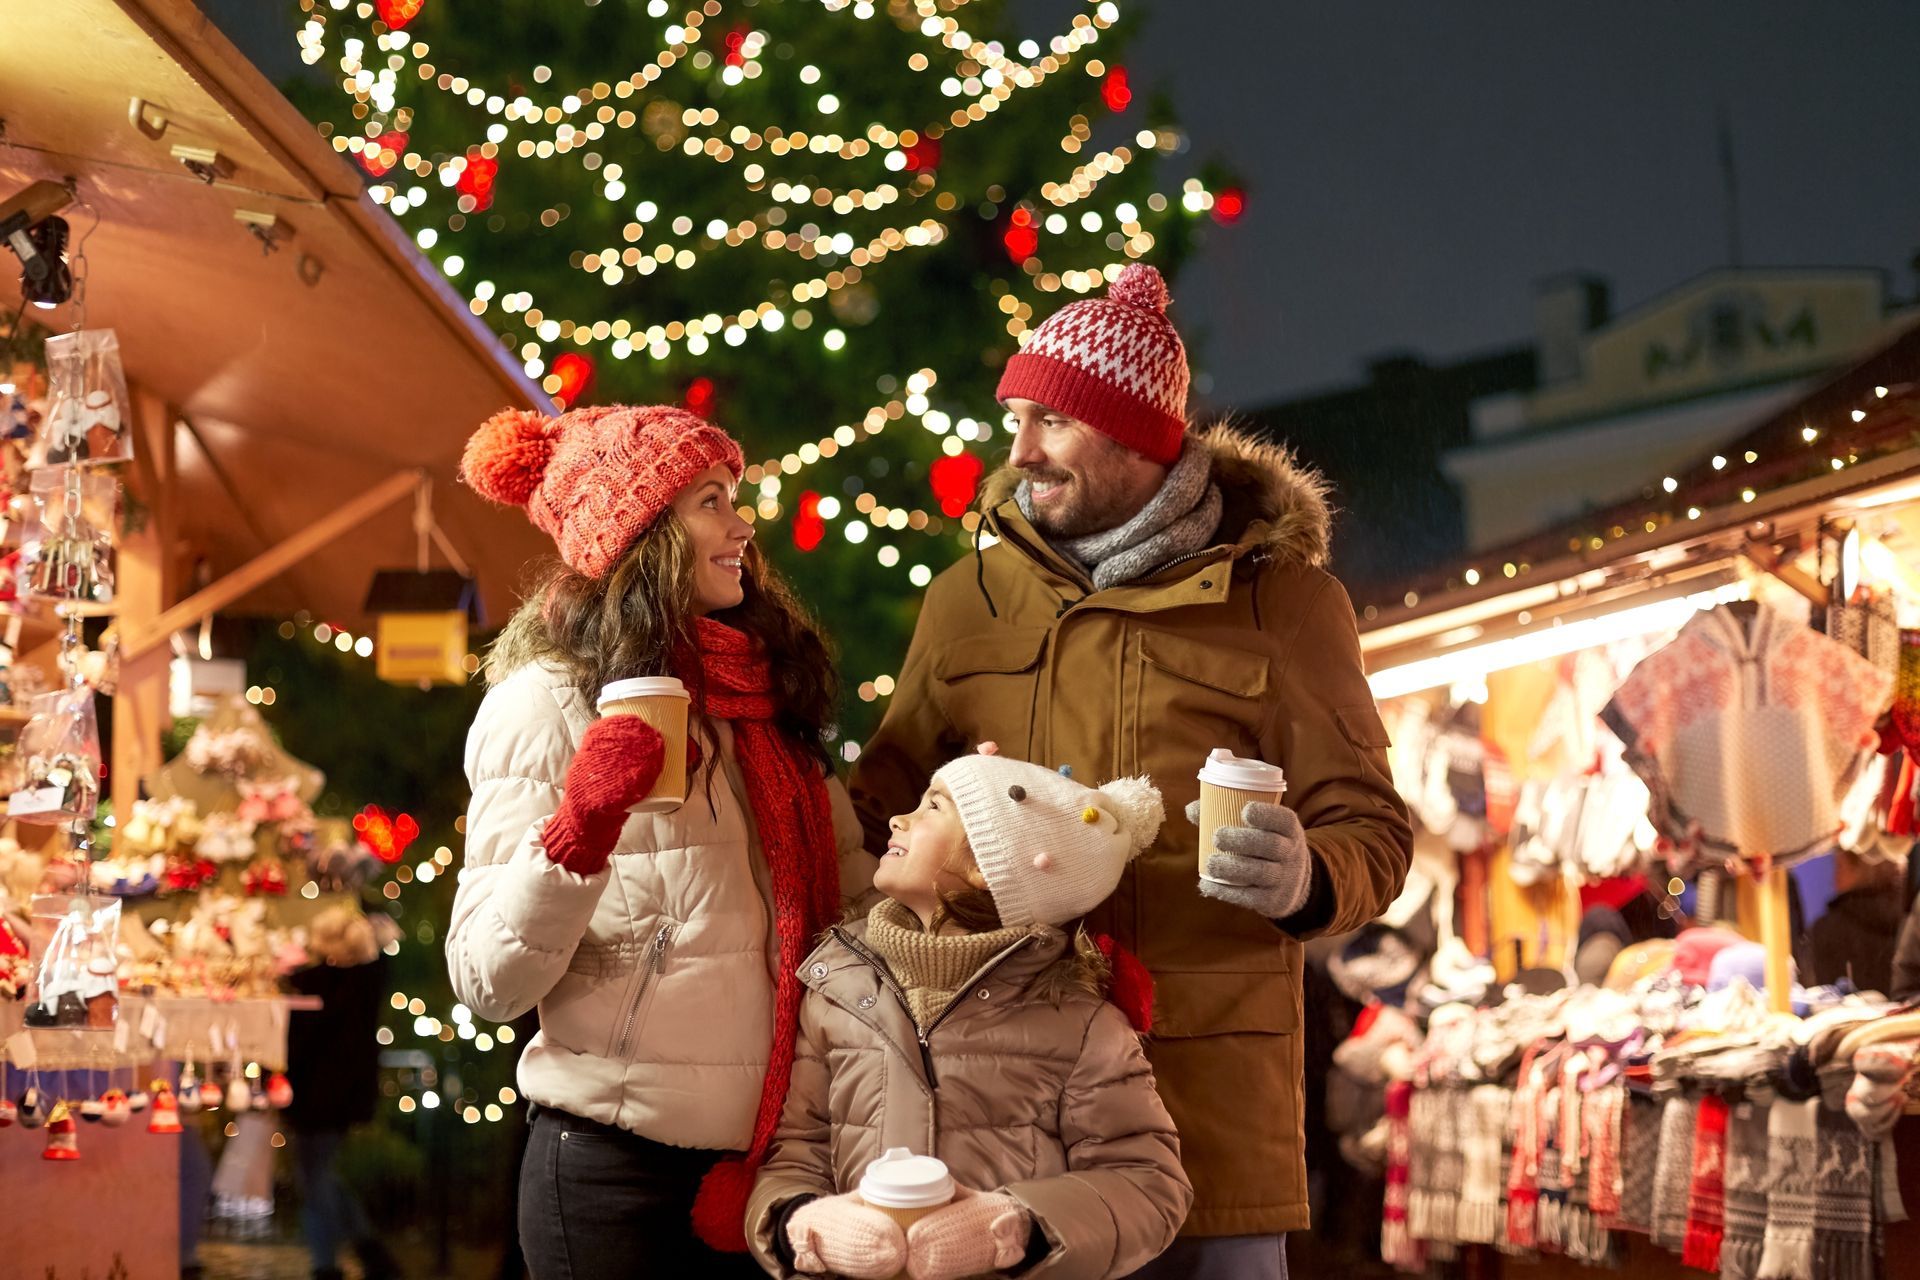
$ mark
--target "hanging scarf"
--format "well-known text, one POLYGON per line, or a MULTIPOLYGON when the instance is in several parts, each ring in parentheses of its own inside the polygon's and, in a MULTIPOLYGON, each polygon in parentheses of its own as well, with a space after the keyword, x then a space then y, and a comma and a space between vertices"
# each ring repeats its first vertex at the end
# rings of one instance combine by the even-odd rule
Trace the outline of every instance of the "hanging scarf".
MULTIPOLYGON (((1206 548, 1217 533, 1223 507, 1222 493, 1211 477, 1212 454, 1209 448, 1189 436, 1178 459, 1152 499, 1132 519, 1113 529, 1081 537, 1050 540, 1050 545, 1089 572, 1096 590, 1117 586, 1146 575, 1177 558, 1206 548)), ((1030 480, 1022 478, 1014 496, 1019 509, 1030 522, 1035 519, 1030 480)))
POLYGON ((1768 1124, 1768 1207, 1759 1274, 1762 1280, 1813 1280, 1816 1181, 1819 1154, 1816 1127, 1820 1103, 1816 1097, 1802 1102, 1776 1101, 1770 1109, 1768 1124))
POLYGON ((1694 1138, 1698 1125, 1699 1101, 1676 1094, 1667 1100, 1663 1107, 1655 1169, 1652 1215, 1652 1238, 1655 1244, 1674 1252, 1683 1248, 1686 1232, 1688 1193, 1692 1171, 1694 1138))
POLYGON ((1710 1272, 1718 1272, 1724 1231, 1726 1156, 1726 1140, 1729 1112, 1727 1101, 1714 1093, 1703 1096, 1698 1109, 1692 1153, 1682 1253, 1684 1266, 1710 1272))
POLYGON ((1409 1081, 1395 1081, 1387 1086, 1385 1100, 1387 1131, 1387 1158, 1381 1239, 1381 1259, 1403 1273, 1424 1271, 1424 1251, 1409 1229, 1409 1164, 1413 1142, 1410 1118, 1414 1089, 1409 1081))
POLYGON ((1817 1173, 1814 1188, 1813 1275, 1822 1280, 1872 1280, 1876 1272, 1873 1239, 1877 1182, 1874 1163, 1878 1143, 1866 1137, 1844 1112, 1821 1109, 1816 1118, 1817 1173))
POLYGON ((748 1150, 743 1157, 721 1160, 703 1180, 693 1211, 695 1231, 710 1247, 727 1252, 745 1252, 744 1210, 757 1168, 765 1158, 783 1108, 791 1076, 803 989, 797 971, 813 941, 840 913, 841 899, 836 845, 825 771, 805 748, 779 729, 770 666, 758 642, 744 632, 704 617, 697 624, 701 711, 732 723, 735 752, 770 878, 777 947, 774 1030, 769 1063, 748 1150))
POLYGON ((1725 1222, 1720 1258, 1720 1280, 1757 1280, 1765 1235, 1767 1211, 1767 1148, 1768 1104, 1749 1101, 1735 1107, 1729 1120, 1724 1212, 1725 1222))

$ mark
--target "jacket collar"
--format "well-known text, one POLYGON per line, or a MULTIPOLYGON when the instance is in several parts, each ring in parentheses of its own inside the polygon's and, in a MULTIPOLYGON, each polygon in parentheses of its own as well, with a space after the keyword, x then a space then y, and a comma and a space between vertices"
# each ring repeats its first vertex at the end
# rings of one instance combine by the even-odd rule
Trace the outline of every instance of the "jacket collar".
MULTIPOLYGON (((1269 442, 1224 421, 1195 436, 1213 456, 1212 476, 1226 504, 1219 521, 1219 543, 1201 556, 1215 559, 1251 557, 1320 568, 1331 558, 1332 514, 1327 483, 1318 472, 1301 463, 1287 446, 1269 442)), ((1047 544, 1014 503, 1014 489, 1020 485, 1020 467, 1003 466, 981 486, 979 505, 992 531, 1022 554, 1071 580, 1086 578, 1047 544)))
MULTIPOLYGON (((838 925, 828 933, 802 967, 799 975, 805 985, 832 997, 857 996, 866 986, 866 975, 874 972, 873 962, 880 959, 866 939, 868 924, 864 918, 838 925)), ((994 986, 1026 992, 1055 965, 1069 958, 1071 939, 1065 932, 1051 926, 1034 925, 984 963, 981 970, 990 970, 994 986)), ((980 980, 980 970, 969 976, 969 982, 980 980)))

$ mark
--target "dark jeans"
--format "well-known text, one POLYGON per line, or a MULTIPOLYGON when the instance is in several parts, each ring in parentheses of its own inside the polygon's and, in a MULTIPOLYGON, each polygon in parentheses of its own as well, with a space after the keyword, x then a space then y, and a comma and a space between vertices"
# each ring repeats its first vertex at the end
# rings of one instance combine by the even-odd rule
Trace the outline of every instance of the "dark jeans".
POLYGON ((1179 1238, 1167 1251, 1132 1275, 1128 1280, 1288 1280, 1284 1234, 1278 1235, 1199 1238, 1179 1238))
POLYGON ((639 1280, 654 1276, 761 1277, 763 1273, 747 1254, 727 1255, 710 1250, 692 1234, 691 1207, 701 1179, 722 1153, 665 1146, 613 1127, 547 1108, 535 1109, 519 1183, 519 1229, 522 1249, 534 1280, 639 1280))

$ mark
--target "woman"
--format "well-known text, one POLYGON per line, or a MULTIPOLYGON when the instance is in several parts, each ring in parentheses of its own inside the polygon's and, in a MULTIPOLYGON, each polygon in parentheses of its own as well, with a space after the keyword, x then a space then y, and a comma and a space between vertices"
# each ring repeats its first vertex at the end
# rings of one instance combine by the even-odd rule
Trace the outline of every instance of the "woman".
POLYGON ((822 739, 836 699, 824 640, 751 544, 752 529, 733 508, 742 453, 722 430, 674 407, 577 409, 556 419, 507 410, 479 429, 463 456, 463 478, 486 498, 521 506, 557 542, 561 563, 518 611, 488 655, 489 692, 469 733, 467 848, 447 944, 455 992, 484 1019, 506 1021, 537 1005, 541 1026, 518 1066, 533 1125, 521 1171, 519 1221, 523 1249, 537 1280, 666 1274, 757 1275, 749 1260, 713 1251, 743 1249, 744 1197, 777 1123, 791 1067, 801 989, 795 972, 817 933, 842 911, 841 861, 856 892, 872 874, 849 802, 831 770, 822 739), (669 813, 629 815, 659 774, 666 743, 635 716, 594 719, 597 691, 614 678, 678 675, 693 692, 687 802, 669 813))

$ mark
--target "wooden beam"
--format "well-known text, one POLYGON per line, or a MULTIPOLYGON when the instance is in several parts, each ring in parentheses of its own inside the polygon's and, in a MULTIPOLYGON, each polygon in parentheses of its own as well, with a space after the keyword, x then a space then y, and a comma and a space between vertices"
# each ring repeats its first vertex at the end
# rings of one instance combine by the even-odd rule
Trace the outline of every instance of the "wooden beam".
POLYGON ((191 596, 164 611, 148 625, 135 630, 131 628, 122 640, 122 662, 136 658, 164 643, 174 631, 194 623, 241 598, 332 541, 415 491, 426 475, 423 470, 407 470, 394 475, 191 596))
MULTIPOLYGON (((150 626, 170 601, 174 590, 169 551, 177 505, 173 426, 176 410, 137 382, 130 388, 134 442, 134 493, 147 507, 147 521, 139 531, 122 537, 116 557, 117 636, 150 626)), ((114 696, 108 782, 115 813, 124 822, 139 794, 140 780, 163 764, 162 742, 168 722, 168 655, 164 648, 121 660, 117 690, 114 696)))
POLYGON ((1740 552, 1745 558, 1807 599, 1817 608, 1825 608, 1831 603, 1829 590, 1813 576, 1795 565, 1774 547, 1764 542, 1749 540, 1740 552))

